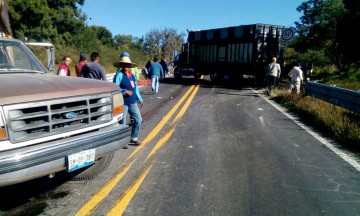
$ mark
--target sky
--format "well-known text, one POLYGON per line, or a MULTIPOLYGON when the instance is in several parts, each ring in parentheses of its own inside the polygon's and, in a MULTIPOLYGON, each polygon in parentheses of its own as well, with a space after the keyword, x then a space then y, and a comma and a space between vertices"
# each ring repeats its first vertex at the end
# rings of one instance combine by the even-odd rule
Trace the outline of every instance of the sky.
POLYGON ((295 10, 304 0, 177 0, 168 1, 166 0, 85 0, 84 5, 80 7, 81 11, 86 14, 88 18, 86 23, 89 27, 93 25, 106 27, 113 35, 130 35, 141 38, 152 30, 162 30, 166 28, 174 28, 179 34, 184 32, 187 37, 187 30, 202 30, 260 23, 266 24, 281 25, 287 27, 295 27, 294 22, 299 21, 302 14, 295 10))

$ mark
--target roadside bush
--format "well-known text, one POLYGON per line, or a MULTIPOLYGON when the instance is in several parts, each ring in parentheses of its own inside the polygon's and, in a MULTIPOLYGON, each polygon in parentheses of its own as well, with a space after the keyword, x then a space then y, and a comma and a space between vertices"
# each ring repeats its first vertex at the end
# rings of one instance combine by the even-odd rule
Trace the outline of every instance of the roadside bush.
POLYGON ((272 98, 275 101, 285 107, 291 112, 300 117, 304 123, 313 127, 326 136, 338 141, 343 146, 355 152, 360 155, 360 114, 350 111, 315 98, 310 96, 291 94, 287 93, 287 89, 277 89, 275 92, 276 96, 272 98))

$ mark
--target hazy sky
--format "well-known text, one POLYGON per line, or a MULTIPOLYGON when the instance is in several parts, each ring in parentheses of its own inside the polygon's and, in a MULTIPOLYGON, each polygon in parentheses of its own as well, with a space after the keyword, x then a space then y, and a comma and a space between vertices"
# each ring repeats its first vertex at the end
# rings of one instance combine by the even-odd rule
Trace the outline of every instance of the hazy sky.
POLYGON ((305 0, 203 0, 180 0, 176 1, 156 0, 85 0, 85 4, 80 8, 88 17, 86 24, 89 26, 94 25, 106 27, 114 35, 120 34, 125 35, 132 35, 136 37, 141 37, 146 35, 150 30, 155 29, 161 30, 165 28, 173 28, 177 30, 177 33, 186 33, 186 29, 193 30, 197 29, 201 30, 259 23, 267 24, 282 25, 287 27, 294 26, 294 22, 298 20, 303 15, 295 10, 305 0))

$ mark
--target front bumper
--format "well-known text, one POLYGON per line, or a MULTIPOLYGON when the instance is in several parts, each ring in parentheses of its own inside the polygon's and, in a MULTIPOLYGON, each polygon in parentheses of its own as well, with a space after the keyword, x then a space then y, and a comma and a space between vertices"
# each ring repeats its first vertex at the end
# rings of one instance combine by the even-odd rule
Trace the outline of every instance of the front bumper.
POLYGON ((65 138, 54 141, 39 144, 12 150, 6 151, 0 153, 0 187, 18 183, 55 173, 66 169, 66 157, 71 154, 77 153, 89 149, 95 149, 95 157, 98 158, 122 148, 130 142, 131 128, 127 125, 114 124, 105 128, 75 136, 65 138))

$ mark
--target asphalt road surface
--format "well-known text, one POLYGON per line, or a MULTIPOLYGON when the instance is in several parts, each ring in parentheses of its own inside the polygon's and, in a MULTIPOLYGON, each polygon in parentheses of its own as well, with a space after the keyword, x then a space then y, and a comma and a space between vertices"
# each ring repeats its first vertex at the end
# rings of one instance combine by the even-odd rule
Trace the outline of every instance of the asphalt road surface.
POLYGON ((163 216, 202 215, 335 215, 360 215, 360 165, 351 155, 338 149, 335 143, 329 142, 303 127, 299 121, 293 119, 261 94, 244 83, 234 88, 226 88, 212 85, 207 77, 197 82, 192 78, 183 78, 180 82, 170 77, 160 84, 160 93, 153 95, 149 86, 143 86, 141 90, 145 103, 141 111, 143 119, 140 135, 143 145, 117 151, 108 169, 91 181, 69 181, 67 173, 58 173, 52 178, 43 178, 10 187, 0 188, 0 215, 155 215, 163 216))

